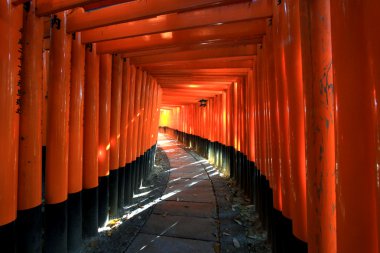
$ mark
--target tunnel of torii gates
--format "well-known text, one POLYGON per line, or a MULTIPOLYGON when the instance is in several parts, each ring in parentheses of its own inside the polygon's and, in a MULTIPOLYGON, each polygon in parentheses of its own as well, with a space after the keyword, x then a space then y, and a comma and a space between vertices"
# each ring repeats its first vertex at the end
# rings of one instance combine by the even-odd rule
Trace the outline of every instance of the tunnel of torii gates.
POLYGON ((80 246, 83 238, 94 237, 109 217, 117 217, 119 210, 131 201, 134 191, 148 175, 153 163, 159 124, 162 130, 174 136, 206 157, 218 168, 237 182, 254 203, 267 230, 274 252, 315 252, 366 253, 379 252, 380 209, 380 121, 378 102, 380 94, 380 1, 376 0, 249 0, 118 0, 1 0, 0 5, 0 242, 1 252, 75 252, 80 246), (199 106, 202 99, 207 100, 206 106, 199 106))

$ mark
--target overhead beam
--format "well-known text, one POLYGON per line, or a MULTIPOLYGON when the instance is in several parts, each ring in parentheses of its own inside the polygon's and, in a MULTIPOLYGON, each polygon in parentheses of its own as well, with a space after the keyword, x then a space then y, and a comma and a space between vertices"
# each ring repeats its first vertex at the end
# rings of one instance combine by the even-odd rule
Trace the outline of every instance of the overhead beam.
POLYGON ((168 45, 168 47, 162 47, 158 49, 149 49, 143 48, 123 53, 123 57, 127 58, 143 56, 159 54, 163 54, 179 52, 192 50, 212 48, 223 47, 243 45, 254 45, 258 43, 258 39, 251 39, 242 39, 238 41, 237 40, 221 41, 209 41, 206 43, 189 44, 179 45, 168 45))
POLYGON ((99 2, 102 0, 38 0, 36 3, 36 14, 39 16, 45 16, 59 12, 65 10, 71 9, 89 4, 92 3, 99 2))
POLYGON ((174 64, 169 64, 158 66, 145 66, 142 68, 150 72, 160 73, 158 71, 167 71, 174 72, 186 70, 189 71, 193 70, 208 69, 208 68, 215 69, 227 69, 225 68, 233 69, 237 69, 246 68, 244 69, 253 68, 255 60, 231 60, 223 61, 215 60, 211 60, 206 62, 191 62, 191 61, 174 64))
POLYGON ((198 80, 190 79, 190 78, 187 80, 163 80, 156 78, 157 82, 164 88, 165 86, 173 84, 174 85, 203 85, 207 83, 207 81, 210 86, 211 84, 218 85, 222 85, 220 86, 230 85, 230 83, 234 82, 240 77, 231 77, 230 80, 226 80, 217 76, 212 76, 214 77, 203 80, 198 80))
POLYGON ((228 61, 236 61, 251 60, 255 59, 253 55, 249 56, 234 56, 230 57, 210 58, 201 59, 187 60, 173 61, 163 62, 159 62, 143 64, 134 64, 143 67, 159 66, 163 66, 167 65, 169 66, 175 64, 180 64, 185 63, 190 61, 196 63, 194 64, 201 63, 207 63, 217 61, 223 62, 228 61))
POLYGON ((147 35, 200 27, 205 26, 214 25, 256 19, 267 18, 272 15, 272 6, 266 1, 261 0, 254 2, 245 2, 236 4, 196 10, 188 12, 167 14, 152 18, 119 24, 84 31, 82 35, 84 43, 97 42, 147 35))
POLYGON ((105 6, 110 6, 118 4, 123 4, 121 3, 130 2, 134 0, 102 0, 100 1, 96 1, 82 7, 87 11, 102 8, 107 7, 105 6))
POLYGON ((142 36, 97 43, 97 47, 99 53, 112 53, 116 52, 118 53, 129 52, 140 49, 156 49, 164 47, 194 44, 206 43, 214 41, 222 41, 233 40, 237 42, 242 39, 257 39, 256 43, 260 42, 262 37, 266 31, 266 20, 255 20, 253 21, 247 21, 207 27, 197 28, 186 30, 142 36))
POLYGON ((210 58, 217 58, 221 61, 221 58, 229 59, 231 57, 252 56, 257 54, 257 45, 243 45, 241 46, 235 46, 215 48, 211 48, 194 50, 163 54, 159 54, 147 56, 135 57, 131 58, 131 62, 137 65, 142 65, 140 66, 148 65, 154 63, 165 65, 173 64, 169 62, 189 61, 202 60, 206 59, 210 61, 210 58))
POLYGON ((186 89, 190 92, 192 92, 202 90, 215 91, 217 88, 217 90, 228 89, 230 86, 230 84, 221 85, 215 86, 198 85, 194 84, 179 84, 171 86, 160 84, 163 89, 186 89), (190 88, 193 87, 195 88, 190 88))
POLYGON ((163 90, 163 96, 168 97, 173 96, 171 97, 177 98, 182 97, 180 98, 185 97, 189 98, 203 96, 212 96, 216 95, 221 94, 224 92, 220 90, 209 91, 207 92, 200 90, 192 92, 185 92, 186 90, 187 89, 180 91, 167 91, 163 90))
POLYGON ((30 2, 32 0, 12 0, 12 4, 15 6, 26 3, 26 2, 30 2))
MULTIPOLYGON (((93 11, 80 14, 76 14, 69 17, 68 21, 67 30, 69 32, 79 31, 126 22, 150 18, 165 14, 177 12, 182 12, 197 9, 213 6, 229 4, 244 1, 242 0, 188 0, 184 1, 172 0, 139 0, 137 1, 129 2, 93 11)), ((78 1, 85 1, 83 0, 75 0, 78 1)), ((50 0, 43 0, 48 1, 50 0)))
POLYGON ((161 75, 156 77, 157 82, 188 82, 207 81, 211 81, 218 82, 216 81, 227 82, 231 82, 235 81, 235 77, 231 76, 224 75, 210 76, 205 75, 203 76, 189 74, 187 75, 173 75, 161 76, 161 75))
POLYGON ((220 76, 221 74, 225 76, 233 76, 242 74, 246 74, 249 71, 253 69, 251 68, 240 68, 236 69, 198 69, 192 70, 194 69, 187 70, 189 69, 181 70, 165 70, 149 71, 150 74, 156 77, 163 76, 182 76, 194 75, 201 76, 211 76, 213 75, 220 76))

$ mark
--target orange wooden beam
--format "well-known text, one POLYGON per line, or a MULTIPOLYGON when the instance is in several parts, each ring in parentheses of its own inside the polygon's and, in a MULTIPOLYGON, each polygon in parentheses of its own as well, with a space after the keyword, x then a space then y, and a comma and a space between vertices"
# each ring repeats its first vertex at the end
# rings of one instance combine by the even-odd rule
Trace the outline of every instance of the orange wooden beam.
POLYGON ((142 68, 149 70, 150 74, 151 73, 162 71, 166 71, 175 72, 178 70, 181 71, 185 70, 189 71, 194 70, 198 70, 210 68, 214 69, 248 69, 255 65, 253 60, 246 60, 228 61, 212 60, 214 61, 200 62, 185 62, 181 63, 164 65, 156 66, 145 66, 142 68))
POLYGON ((163 95, 165 96, 169 96, 171 95, 177 97, 192 97, 202 95, 211 95, 222 94, 222 91, 220 90, 197 90, 179 89, 163 89, 163 95))
POLYGON ((25 2, 30 2, 30 0, 12 0, 12 5, 16 6, 22 4, 27 3, 25 2))
POLYGON ((206 76, 188 75, 184 76, 178 75, 175 75, 171 76, 160 76, 156 77, 158 83, 164 83, 162 82, 170 83, 168 82, 174 83, 187 82, 194 83, 198 81, 218 82, 231 82, 236 81, 236 78, 232 76, 224 76, 220 75, 216 76, 206 76))
POLYGON ((236 68, 232 69, 228 68, 222 68, 218 69, 186 69, 180 70, 182 69, 172 70, 156 70, 150 71, 151 74, 158 77, 159 76, 180 75, 189 75, 189 74, 201 76, 201 75, 212 76, 217 76, 221 75, 221 73, 225 76, 227 76, 246 75, 251 68, 236 68))
POLYGON ((185 62, 213 58, 218 58, 218 60, 224 59, 225 60, 229 59, 233 57, 248 56, 252 56, 256 54, 257 50, 257 45, 242 45, 240 46, 235 46, 215 48, 202 49, 172 53, 161 54, 145 56, 131 58, 132 62, 137 65, 144 65, 156 63, 159 64, 164 64, 172 62, 183 61, 185 62))
MULTIPOLYGON (((80 31, 110 25, 131 21, 144 19, 170 13, 181 12, 213 6, 227 4, 239 1, 240 0, 188 0, 184 1, 170 0, 162 0, 158 1, 154 0, 145 0, 143 1, 137 1, 129 2, 94 11, 81 14, 75 14, 70 17, 68 25, 68 32, 80 31)), ((84 0, 72 0, 64 2, 78 2, 76 1, 87 2, 84 0)), ((40 12, 49 14, 45 9, 45 12, 40 12)), ((48 0, 43 0, 47 2, 48 0)))
POLYGON ((224 6, 220 6, 212 8, 201 9, 188 12, 167 14, 148 19, 141 20, 92 29, 83 32, 83 39, 84 43, 105 41, 152 34, 161 33, 212 25, 217 25, 234 22, 243 21, 254 19, 267 18, 272 15, 272 10, 271 5, 267 4, 267 1, 258 1, 254 2, 247 2, 224 6))
POLYGON ((94 1, 87 5, 83 6, 83 7, 86 11, 91 10, 102 8, 108 6, 116 5, 117 4, 121 4, 126 2, 135 1, 133 0, 101 0, 99 1, 94 1))
MULTIPOLYGON (((45 16, 65 10, 74 9, 72 8, 83 6, 92 3, 100 1, 101 0, 38 0, 36 4, 37 4, 36 11, 37 11, 37 15, 41 16, 45 16)), ((22 0, 17 0, 20 1, 22 0)))
POLYGON ((256 38, 259 43, 261 36, 265 34, 266 22, 265 20, 254 21, 247 21, 221 25, 217 26, 204 27, 186 30, 142 36, 132 38, 122 39, 98 43, 99 53, 128 52, 141 49, 150 49, 166 47, 173 45, 177 46, 181 45, 203 43, 205 44, 211 41, 222 41, 248 39, 252 39, 256 38))
POLYGON ((129 58, 134 57, 152 55, 158 54, 162 54, 178 52, 194 50, 201 49, 214 48, 221 47, 256 44, 262 41, 254 38, 250 39, 246 39, 235 40, 225 41, 208 41, 207 43, 203 43, 178 45, 169 45, 168 47, 164 47, 156 49, 147 49, 143 48, 136 50, 123 53, 123 57, 129 58))
POLYGON ((253 60, 254 56, 252 55, 250 56, 238 56, 214 58, 209 58, 193 60, 189 59, 190 60, 171 61, 165 62, 149 63, 145 64, 135 64, 144 67, 163 67, 167 65, 177 65, 185 63, 189 63, 189 62, 197 64, 202 63, 206 64, 210 62, 221 61, 219 62, 234 61, 253 60))
POLYGON ((215 90, 215 88, 222 87, 230 87, 228 86, 232 83, 228 82, 211 82, 213 83, 207 82, 203 82, 191 83, 186 82, 182 83, 170 83, 164 84, 166 83, 160 83, 160 86, 163 88, 175 88, 179 87, 187 89, 190 91, 199 89, 206 90, 208 89, 215 90))

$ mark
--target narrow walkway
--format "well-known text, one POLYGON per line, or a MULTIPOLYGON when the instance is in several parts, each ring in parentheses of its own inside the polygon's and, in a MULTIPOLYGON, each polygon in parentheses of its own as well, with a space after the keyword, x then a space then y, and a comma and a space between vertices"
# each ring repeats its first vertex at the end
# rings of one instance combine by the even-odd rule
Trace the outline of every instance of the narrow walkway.
POLYGON ((267 240, 267 233, 263 230, 254 206, 235 185, 232 181, 220 176, 218 171, 203 158, 167 135, 159 134, 159 147, 165 151, 170 163, 170 170, 169 180, 165 191, 153 207, 153 212, 126 251, 128 253, 142 252, 147 253, 228 253, 247 253, 251 252, 270 253, 271 249, 267 240))
POLYGON ((160 135, 160 146, 166 153, 169 159, 171 168, 169 182, 160 202, 155 206, 152 214, 145 224, 136 238, 127 251, 129 253, 142 252, 153 253, 166 252, 164 253, 177 252, 185 253, 188 252, 206 253, 218 251, 219 226, 217 212, 217 204, 212 184, 209 177, 217 172, 204 160, 199 160, 186 151, 175 141, 164 135, 160 135))

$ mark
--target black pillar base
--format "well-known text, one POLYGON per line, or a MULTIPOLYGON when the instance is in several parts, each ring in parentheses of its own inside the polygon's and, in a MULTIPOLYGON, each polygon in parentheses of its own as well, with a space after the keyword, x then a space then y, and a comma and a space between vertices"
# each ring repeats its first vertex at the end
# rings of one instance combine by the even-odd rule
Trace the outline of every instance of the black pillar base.
POLYGON ((1 250, 2 252, 11 253, 16 252, 16 222, 13 222, 0 226, 0 240, 1 250))
POLYGON ((73 193, 68 195, 68 248, 68 252, 72 253, 76 253, 79 252, 81 244, 82 244, 82 192, 77 192, 79 193, 73 193))
POLYGON ((82 222, 83 230, 83 238, 89 238, 97 235, 98 231, 98 187, 93 187, 95 188, 88 189, 84 189, 83 192, 83 218, 82 222))
POLYGON ((109 214, 110 218, 114 218, 117 216, 118 204, 118 170, 110 170, 109 179, 109 214))
POLYGON ((105 226, 108 219, 109 211, 109 176, 102 176, 104 177, 99 177, 99 187, 98 185, 99 193, 99 197, 98 216, 98 223, 99 227, 101 227, 105 226))
POLYGON ((124 205, 124 196, 125 178, 125 167, 120 167, 118 170, 119 175, 118 180, 118 211, 119 215, 123 209, 124 205))
POLYGON ((17 213, 16 227, 17 243, 17 252, 26 252, 35 253, 42 252, 42 206, 40 205, 31 209, 23 210, 18 210, 17 213))
POLYGON ((44 244, 45 242, 44 252, 48 253, 52 252, 57 253, 67 253, 67 240, 68 224, 67 205, 67 201, 56 204, 45 204, 45 239, 44 244))
POLYGON ((124 205, 126 205, 130 203, 131 199, 130 193, 131 191, 131 164, 129 163, 125 165, 125 177, 124 194, 124 205))

